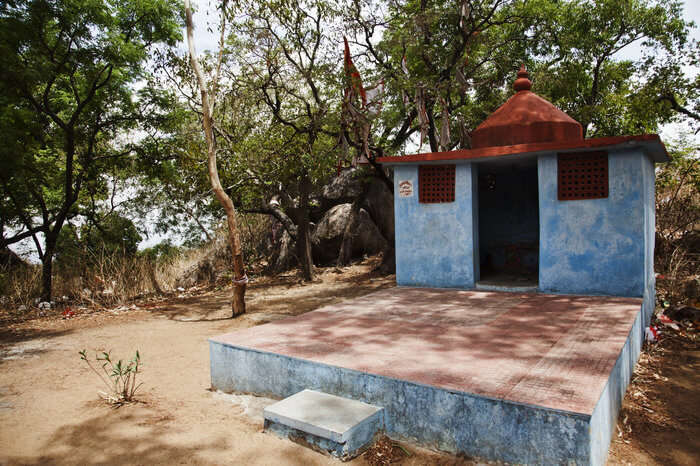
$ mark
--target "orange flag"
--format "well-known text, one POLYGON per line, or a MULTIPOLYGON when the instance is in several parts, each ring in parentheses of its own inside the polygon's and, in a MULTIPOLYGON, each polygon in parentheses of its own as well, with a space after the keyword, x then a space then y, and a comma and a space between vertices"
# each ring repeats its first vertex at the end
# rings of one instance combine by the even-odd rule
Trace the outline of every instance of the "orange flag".
POLYGON ((344 64, 346 79, 346 85, 345 96, 347 101, 352 102, 353 98, 359 95, 362 101, 362 107, 366 106, 367 102, 366 92, 365 92, 359 72, 352 61, 349 46, 347 39, 344 36, 344 64))

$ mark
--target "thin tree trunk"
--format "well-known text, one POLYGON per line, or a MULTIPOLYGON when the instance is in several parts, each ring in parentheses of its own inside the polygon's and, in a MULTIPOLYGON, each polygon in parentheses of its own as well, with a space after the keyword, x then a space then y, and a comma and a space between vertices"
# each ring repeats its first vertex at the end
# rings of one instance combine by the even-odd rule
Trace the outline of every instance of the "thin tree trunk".
POLYGON ((432 152, 438 152, 439 148, 438 140, 436 136, 437 131, 434 119, 433 108, 433 102, 432 100, 427 103, 427 112, 429 123, 428 137, 430 146, 432 152))
POLYGON ((213 130, 213 113, 215 93, 222 59, 226 12, 226 3, 222 4, 220 47, 216 71, 212 83, 212 99, 210 103, 209 92, 206 80, 196 57, 196 53, 194 45, 192 13, 190 1, 185 0, 187 38, 191 63, 197 79, 201 94, 202 112, 202 124, 207 144, 208 158, 208 172, 214 194, 223 206, 227 217, 229 240, 232 252, 234 273, 232 311, 234 317, 245 313, 245 295, 247 280, 242 255, 240 237, 237 224, 235 207, 221 185, 218 173, 216 157, 216 143, 213 130))

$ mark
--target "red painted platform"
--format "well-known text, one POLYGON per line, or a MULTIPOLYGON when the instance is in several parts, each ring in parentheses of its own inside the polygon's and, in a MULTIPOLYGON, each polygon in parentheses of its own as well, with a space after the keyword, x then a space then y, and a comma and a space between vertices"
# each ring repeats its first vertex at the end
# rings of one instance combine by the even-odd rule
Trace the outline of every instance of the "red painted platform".
POLYGON ((272 353, 482 396, 588 415, 592 413, 642 305, 642 299, 603 297, 506 293, 400 287, 384 290, 294 317, 216 337, 211 340, 233 346, 272 353))

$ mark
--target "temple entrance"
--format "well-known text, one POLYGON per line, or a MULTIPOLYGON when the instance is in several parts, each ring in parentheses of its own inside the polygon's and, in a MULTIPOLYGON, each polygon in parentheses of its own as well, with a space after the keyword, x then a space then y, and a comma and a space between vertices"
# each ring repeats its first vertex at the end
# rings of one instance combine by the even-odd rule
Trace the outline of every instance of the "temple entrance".
POLYGON ((478 164, 478 198, 480 278, 476 286, 483 289, 536 288, 538 284, 539 238, 539 211, 537 158, 533 157, 528 159, 491 161, 478 164))

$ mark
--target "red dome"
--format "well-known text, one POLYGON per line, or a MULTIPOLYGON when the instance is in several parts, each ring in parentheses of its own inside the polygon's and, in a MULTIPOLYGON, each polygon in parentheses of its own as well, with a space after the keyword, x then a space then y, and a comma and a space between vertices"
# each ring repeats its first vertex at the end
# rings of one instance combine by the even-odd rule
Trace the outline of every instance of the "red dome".
POLYGON ((582 125, 547 101, 530 91, 531 85, 528 75, 523 64, 513 87, 517 92, 475 129, 472 134, 472 148, 478 148, 544 142, 569 142, 583 139, 582 125))

